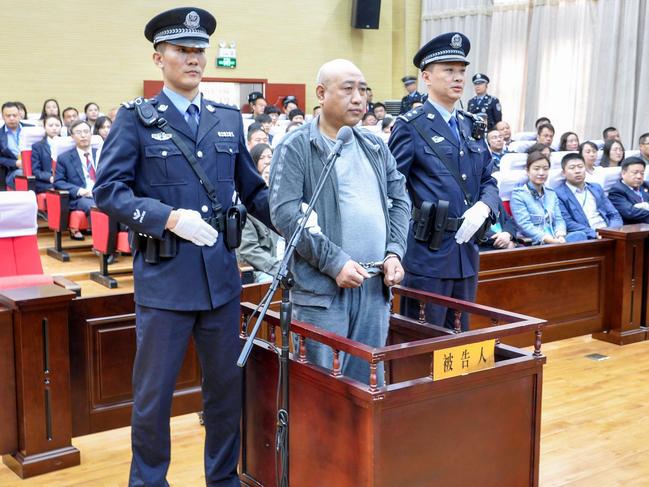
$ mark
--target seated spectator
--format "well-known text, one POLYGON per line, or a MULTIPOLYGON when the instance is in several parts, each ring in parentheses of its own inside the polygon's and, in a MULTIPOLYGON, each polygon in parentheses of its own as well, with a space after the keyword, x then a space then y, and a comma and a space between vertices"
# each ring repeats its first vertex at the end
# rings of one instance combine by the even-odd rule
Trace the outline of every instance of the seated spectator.
POLYGON ((273 123, 273 125, 275 125, 281 114, 281 112, 279 108, 274 105, 267 105, 265 109, 264 108, 264 113, 270 116, 273 123))
POLYGON ((255 145, 262 143, 267 144, 269 143, 268 134, 262 129, 260 125, 256 124, 252 124, 249 129, 247 135, 247 144, 249 152, 255 145))
POLYGON ((93 131, 93 135, 100 135, 103 141, 105 141, 110 131, 112 125, 112 121, 109 117, 105 116, 101 116, 96 119, 95 125, 93 131))
POLYGON ((581 144, 579 148, 579 154, 582 158, 585 164, 586 178, 590 175, 594 174, 596 170, 596 166, 598 149, 596 144, 590 141, 586 141, 581 144))
POLYGON ((596 229, 607 227, 618 227, 623 225, 621 216, 605 195, 602 187, 595 183, 586 182, 586 170, 584 161, 581 155, 576 153, 571 153, 564 156, 561 161, 562 171, 566 181, 559 185, 555 190, 559 200, 562 215, 566 223, 567 232, 582 232, 590 239, 597 238, 596 229))
POLYGON ((634 156, 624 160, 621 166, 621 180, 613 185, 609 192, 609 198, 611 202, 620 214, 625 224, 642 223, 649 223, 649 186, 644 180, 645 165, 644 160, 640 157, 634 156))
POLYGON ((540 126, 540 125, 547 124, 551 124, 551 122, 549 118, 545 117, 539 117, 535 122, 535 130, 538 130, 540 126))
POLYGON ((254 118, 265 113, 265 109, 267 105, 267 102, 262 93, 257 91, 254 91, 248 94, 248 101, 251 111, 253 119, 254 118))
POLYGON ((314 118, 320 115, 321 109, 321 108, 319 105, 314 107, 312 113, 314 118))
POLYGON ((500 200, 498 218, 487 231, 483 239, 477 243, 480 251, 486 251, 502 249, 510 249, 516 247, 515 237, 517 232, 516 224, 513 218, 509 215, 500 200))
MULTIPOLYGON (((259 283, 272 281, 274 275, 278 272, 281 259, 277 254, 277 243, 281 237, 258 220, 248 214, 246 223, 243 229, 240 247, 236 250, 240 262, 251 266, 255 269, 254 274, 254 282, 259 283)), ((253 161, 256 165, 259 173, 268 185, 270 163, 272 158, 272 148, 266 144, 257 144, 250 152, 253 161)))
POLYGON ((511 129, 509 123, 501 121, 496 124, 495 128, 500 132, 504 142, 504 149, 503 147, 504 152, 508 152, 507 148, 511 141, 511 129))
POLYGON ((492 158, 492 172, 500 171, 500 161, 504 153, 503 146, 504 148, 504 142, 501 134, 497 129, 493 129, 487 133, 487 142, 492 158))
POLYGON ((40 125, 44 126, 46 118, 49 116, 55 116, 60 119, 61 115, 59 105, 56 99, 47 99, 43 104, 41 115, 39 119, 40 125))
POLYGON ((368 112, 363 115, 362 120, 362 126, 375 126, 377 123, 377 119, 375 116, 373 112, 368 112))
POLYGON ((564 243, 568 241, 586 240, 586 235, 582 232, 567 233, 566 225, 561 213, 558 197, 552 189, 544 187, 549 174, 550 162, 548 157, 539 152, 533 152, 527 157, 526 170, 529 179, 527 183, 516 187, 512 192, 510 202, 512 214, 523 236, 531 239, 533 244, 564 243))
POLYGON ((79 118, 79 114, 77 109, 73 107, 68 107, 63 110, 62 115, 62 120, 64 127, 69 128, 72 123, 79 118))
POLYGON ((6 170, 6 183, 9 188, 14 189, 14 183, 15 177, 22 174, 22 162, 20 156, 20 132, 23 126, 23 122, 21 121, 19 108, 17 102, 5 102, 1 108, 4 125, 0 130, 0 165, 4 166, 6 170))
POLYGON ((373 92, 372 88, 368 86, 367 88, 366 86, 366 97, 367 101, 366 106, 366 111, 371 112, 369 111, 374 111, 375 104, 373 101, 373 92))
POLYGON ((96 121, 100 114, 99 106, 93 102, 89 102, 84 106, 85 119, 88 123, 92 130, 94 130, 94 126, 96 121))
POLYGON ((384 104, 380 102, 378 102, 374 104, 373 110, 368 110, 372 112, 373 112, 378 122, 382 120, 386 117, 387 113, 386 108, 384 104))
POLYGON ((640 157, 644 160, 645 164, 649 164, 649 133, 643 133, 639 138, 639 143, 640 157))
POLYGON ((58 116, 51 115, 46 117, 44 121, 45 135, 44 139, 32 145, 32 153, 31 158, 33 175, 36 179, 35 189, 37 193, 41 193, 53 188, 54 176, 52 170, 52 161, 51 148, 55 139, 60 136, 62 124, 58 116))
MULTIPOLYGON (((56 189, 68 191, 70 196, 70 209, 84 211, 89 219, 90 215, 90 210, 95 204, 92 192, 96 178, 96 150, 91 149, 91 129, 87 121, 77 119, 70 127, 70 132, 76 147, 59 155, 57 160, 54 183, 56 189)), ((70 235, 72 239, 83 240, 85 236, 76 228, 70 228, 70 235)))
POLYGON ((609 140, 620 140, 620 137, 619 132, 616 128, 611 126, 612 127, 608 127, 603 130, 602 135, 604 142, 605 142, 609 140))
POLYGON ((559 151, 578 151, 580 144, 579 139, 576 133, 572 132, 566 132, 561 135, 560 140, 559 151))
POLYGON ((550 147, 544 144, 540 143, 535 143, 527 149, 526 153, 530 154, 534 152, 540 152, 548 158, 550 157, 551 150, 550 147))
POLYGON ((388 143, 391 132, 396 120, 392 116, 387 116, 376 124, 380 124, 381 128, 381 132, 379 135, 383 141, 387 144, 388 143))
POLYGON ((284 117, 286 119, 288 119, 288 116, 292 109, 293 110, 299 108, 297 104, 297 98, 292 95, 288 95, 290 96, 286 96, 282 102, 283 107, 284 117))
POLYGON ((256 123, 260 124, 261 128, 267 133, 270 133, 271 129, 272 129, 273 123, 271 116, 267 114, 263 113, 261 114, 256 116, 254 119, 256 123))
POLYGON ((546 123, 539 126, 537 130, 537 142, 546 145, 547 147, 551 147, 553 139, 555 134, 555 129, 550 123, 546 123))
POLYGON ((302 126, 303 124, 303 122, 290 122, 286 127, 286 132, 287 134, 293 130, 298 128, 302 126))
POLYGON ((619 166, 624 159, 625 155, 625 151, 622 143, 618 140, 610 139, 605 142, 604 146, 602 158, 600 162, 600 167, 615 167, 619 166))
POLYGON ((28 112, 26 107, 25 104, 19 101, 15 101, 16 105, 18 106, 20 119, 20 123, 24 126, 33 126, 37 124, 31 120, 28 119, 28 112))
POLYGON ((304 122, 304 117, 305 115, 303 111, 298 108, 295 108, 288 113, 288 120, 291 122, 304 122))

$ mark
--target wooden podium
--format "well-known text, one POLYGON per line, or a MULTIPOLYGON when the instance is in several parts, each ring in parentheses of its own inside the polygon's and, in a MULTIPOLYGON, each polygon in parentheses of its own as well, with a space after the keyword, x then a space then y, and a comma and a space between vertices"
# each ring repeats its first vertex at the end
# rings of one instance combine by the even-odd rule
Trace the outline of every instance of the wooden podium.
MULTIPOLYGON (((490 317, 494 327, 461 333, 395 314, 391 318, 388 345, 381 348, 372 348, 335 335, 309 324, 292 322, 292 330, 299 338, 299 345, 290 362, 290 486, 316 485, 377 487, 410 486, 536 486, 538 482, 542 372, 545 359, 540 353, 542 320, 397 286, 394 293, 418 299, 422 302, 444 303, 459 314, 465 312, 490 317), (493 367, 449 378, 438 377, 449 365, 446 360, 455 351, 465 349, 463 356, 457 355, 455 365, 459 368, 462 357, 484 343, 491 343, 493 367), (351 353, 370 363, 370 376, 366 385, 340 374, 339 352, 351 353), (308 363, 303 345, 306 337, 330 345, 334 351, 334 364, 328 369, 308 363), (536 337, 533 353, 498 343, 501 338, 531 331, 536 337), (386 365, 386 385, 378 386, 374 372, 381 361, 386 365), (443 367, 433 356, 445 359, 443 367)), ((278 358, 272 344, 257 339, 245 370, 244 403, 240 468, 242 483, 248 486, 276 487, 275 448, 278 358)), ((273 313, 265 320, 269 328, 280 326, 278 315, 273 313)), ((252 305, 244 303, 241 310, 244 316, 250 313, 252 305)))

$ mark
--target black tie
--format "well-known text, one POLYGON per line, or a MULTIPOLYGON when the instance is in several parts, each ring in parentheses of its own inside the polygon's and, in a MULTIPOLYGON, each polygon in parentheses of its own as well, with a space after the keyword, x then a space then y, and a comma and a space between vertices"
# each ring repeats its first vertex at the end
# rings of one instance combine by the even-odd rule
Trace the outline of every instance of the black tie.
POLYGON ((198 109, 195 104, 190 104, 187 109, 188 117, 187 122, 194 137, 198 136, 197 135, 198 130, 198 126, 197 117, 198 109))

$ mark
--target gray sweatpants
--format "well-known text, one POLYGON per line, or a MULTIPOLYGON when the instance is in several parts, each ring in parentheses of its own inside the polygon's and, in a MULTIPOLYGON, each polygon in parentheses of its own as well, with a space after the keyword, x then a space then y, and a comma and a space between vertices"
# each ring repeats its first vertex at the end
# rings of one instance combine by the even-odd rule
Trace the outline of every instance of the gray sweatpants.
MULTIPOLYGON (((389 303, 383 289, 383 275, 379 274, 364 281, 360 288, 339 288, 338 293, 329 308, 310 306, 293 305, 293 315, 295 319, 315 325, 337 334, 370 346, 381 347, 385 345, 389 324, 389 303)), ((369 384, 369 364, 361 359, 341 352, 340 356, 342 373, 351 378, 369 384)), ((308 361, 329 369, 333 369, 333 351, 329 346, 307 339, 306 344, 308 361)), ((377 368, 378 385, 384 385, 384 368, 381 362, 377 368)))

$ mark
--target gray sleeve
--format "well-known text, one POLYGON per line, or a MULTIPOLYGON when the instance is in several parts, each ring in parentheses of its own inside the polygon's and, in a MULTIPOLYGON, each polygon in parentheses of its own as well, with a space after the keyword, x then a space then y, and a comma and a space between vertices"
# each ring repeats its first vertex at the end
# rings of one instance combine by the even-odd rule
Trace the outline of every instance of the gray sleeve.
MULTIPOLYGON (((311 195, 304 195, 305 181, 307 176, 306 163, 310 160, 309 147, 301 145, 294 137, 290 137, 292 144, 280 143, 275 152, 271 163, 270 182, 270 210, 272 222, 288 242, 295 229, 302 214, 300 210, 301 203, 307 201, 311 195)), ((340 247, 332 242, 323 233, 313 234, 305 230, 296 249, 297 253, 312 266, 333 279, 337 276, 344 265, 351 258, 340 247)))
MULTIPOLYGON (((269 274, 275 274, 279 269, 280 262, 276 257, 272 255, 272 249, 266 249, 260 243, 260 239, 256 224, 249 218, 244 227, 242 233, 241 244, 237 251, 240 258, 257 270, 265 272, 269 274)), ((259 225, 264 225, 260 221, 259 225)))
POLYGON ((397 164, 395 159, 385 144, 382 144, 382 152, 386 161, 387 195, 391 203, 388 210, 389 218, 389 230, 388 241, 386 251, 397 255, 402 259, 405 255, 407 244, 407 235, 411 211, 411 202, 406 190, 406 181, 405 177, 397 168, 397 164))

